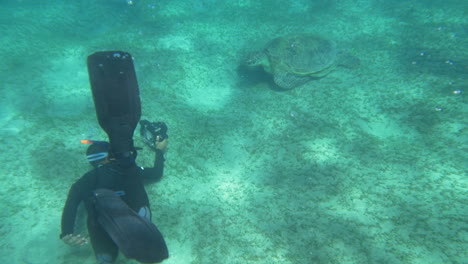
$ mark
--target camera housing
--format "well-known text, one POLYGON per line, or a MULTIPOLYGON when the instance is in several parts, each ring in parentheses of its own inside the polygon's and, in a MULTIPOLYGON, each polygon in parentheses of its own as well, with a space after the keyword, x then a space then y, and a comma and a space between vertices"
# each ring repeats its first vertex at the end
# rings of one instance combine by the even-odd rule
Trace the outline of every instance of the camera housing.
POLYGON ((156 150, 155 142, 160 142, 168 138, 168 136, 167 132, 168 128, 166 124, 163 122, 150 122, 146 120, 141 120, 140 123, 140 134, 145 144, 153 150, 156 150))

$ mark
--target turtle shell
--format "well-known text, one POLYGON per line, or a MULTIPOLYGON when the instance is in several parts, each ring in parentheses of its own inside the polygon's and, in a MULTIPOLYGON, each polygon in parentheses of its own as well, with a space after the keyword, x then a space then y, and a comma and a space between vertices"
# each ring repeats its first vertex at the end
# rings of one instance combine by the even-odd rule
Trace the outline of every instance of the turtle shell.
POLYGON ((298 34, 296 35, 290 35, 277 38, 270 42, 265 51, 265 55, 267 56, 272 73, 276 84, 285 89, 291 89, 306 82, 312 78, 317 78, 325 76, 331 70, 335 63, 337 56, 336 46, 334 42, 323 38, 319 36, 310 34, 298 34))

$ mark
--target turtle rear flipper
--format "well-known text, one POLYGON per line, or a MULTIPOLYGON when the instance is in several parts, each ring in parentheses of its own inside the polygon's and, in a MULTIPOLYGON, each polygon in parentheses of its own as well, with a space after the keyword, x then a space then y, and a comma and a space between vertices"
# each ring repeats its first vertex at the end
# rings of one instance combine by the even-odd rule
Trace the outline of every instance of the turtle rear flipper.
POLYGON ((342 52, 340 52, 338 57, 337 64, 339 66, 350 69, 355 69, 360 67, 360 59, 350 54, 342 52))
POLYGON ((283 89, 288 90, 292 89, 304 84, 310 80, 310 76, 300 76, 296 75, 286 72, 278 72, 274 74, 274 78, 273 78, 276 85, 283 89))

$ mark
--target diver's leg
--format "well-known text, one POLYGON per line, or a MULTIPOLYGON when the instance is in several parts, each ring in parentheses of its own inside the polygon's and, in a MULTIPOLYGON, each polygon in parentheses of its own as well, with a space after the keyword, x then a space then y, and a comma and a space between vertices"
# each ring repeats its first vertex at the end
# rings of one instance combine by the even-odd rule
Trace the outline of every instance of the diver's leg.
MULTIPOLYGON (((95 191, 96 202, 96 206, 99 215, 98 220, 101 225, 106 231, 118 247, 120 251, 128 258, 134 259, 140 262, 149 263, 160 262, 168 257, 168 251, 167 246, 162 235, 155 225, 147 218, 151 217, 146 193, 144 189, 124 188, 126 194, 120 197, 111 190, 99 189, 95 191), (130 208, 126 201, 130 201, 134 204, 140 204, 140 206, 130 208), (134 208, 141 213, 135 212, 134 208)), ((102 250, 96 249, 96 253, 104 252, 109 253, 109 249, 102 250)), ((139 181, 140 177, 133 177, 139 181)), ((95 243, 101 246, 101 243, 95 243)))
POLYGON ((91 244, 93 248, 98 264, 109 264, 114 263, 117 257, 118 253, 118 248, 116 244, 112 240, 103 228, 95 221, 88 221, 88 230, 90 238, 91 244))
POLYGON ((145 206, 141 207, 138 211, 138 215, 149 220, 150 222, 151 220, 151 212, 148 206, 145 206))
POLYGON ((149 220, 151 220, 151 215, 149 199, 142 180, 141 173, 141 169, 135 166, 125 171, 131 176, 125 178, 124 187, 126 191, 126 195, 122 197, 122 198, 130 208, 136 212, 141 216, 143 216, 149 220))
POLYGON ((110 264, 114 263, 112 256, 108 254, 103 253, 101 254, 96 254, 97 263, 100 264, 110 264))

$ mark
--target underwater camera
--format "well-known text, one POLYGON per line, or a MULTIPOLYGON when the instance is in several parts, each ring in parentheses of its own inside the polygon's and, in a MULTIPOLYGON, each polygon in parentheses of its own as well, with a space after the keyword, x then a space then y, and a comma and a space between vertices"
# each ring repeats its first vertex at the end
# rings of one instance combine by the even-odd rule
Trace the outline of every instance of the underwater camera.
POLYGON ((142 137, 144 141, 151 149, 156 150, 155 143, 156 142, 160 142, 168 138, 167 131, 168 127, 167 126, 164 122, 150 122, 146 120, 141 120, 140 123, 140 134, 142 137))

